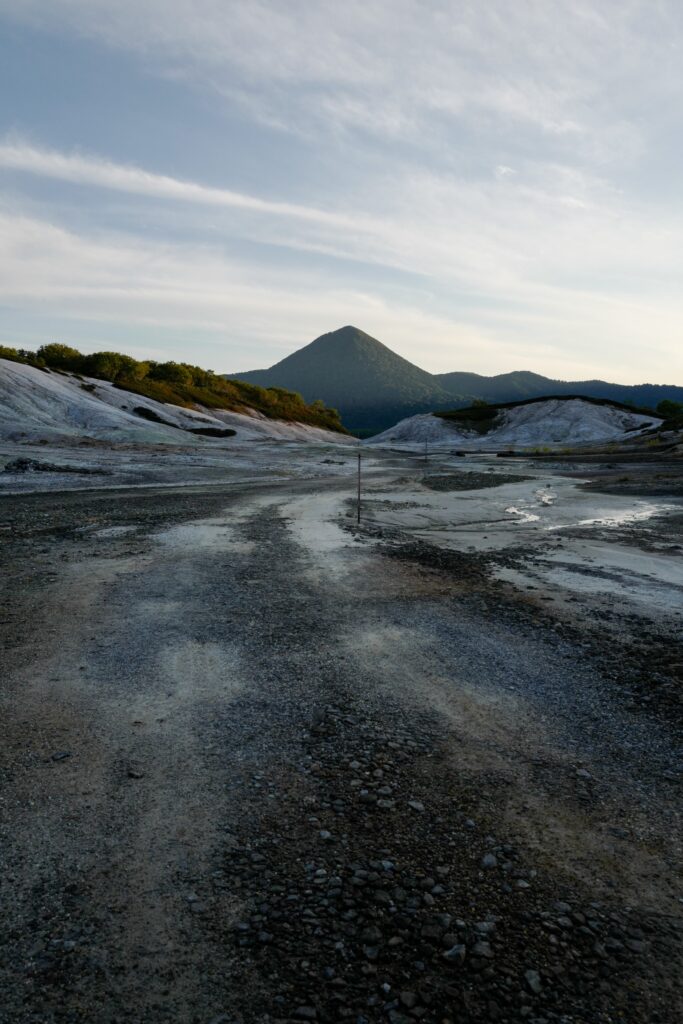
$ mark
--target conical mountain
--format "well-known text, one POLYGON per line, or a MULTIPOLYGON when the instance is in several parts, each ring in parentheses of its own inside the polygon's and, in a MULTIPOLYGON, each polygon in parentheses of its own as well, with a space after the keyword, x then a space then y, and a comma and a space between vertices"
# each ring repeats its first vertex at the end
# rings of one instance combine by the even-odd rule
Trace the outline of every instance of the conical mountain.
POLYGON ((465 371, 433 375, 404 359, 377 340, 356 327, 347 326, 321 336, 268 369, 232 374, 226 376, 267 387, 282 387, 302 394, 307 403, 319 399, 338 410, 346 427, 360 435, 377 433, 414 414, 433 411, 441 411, 470 405, 475 398, 494 404, 550 396, 582 396, 607 399, 654 409, 662 399, 683 403, 683 388, 672 385, 622 385, 599 380, 567 382, 551 379, 530 371, 516 371, 489 377, 465 371))
POLYGON ((231 374, 235 378, 267 387, 277 386, 300 392, 308 402, 318 399, 339 410, 344 423, 352 430, 373 431, 384 429, 403 416, 453 405, 454 394, 445 388, 430 374, 393 352, 388 347, 356 327, 346 326, 321 336, 268 369, 231 374))

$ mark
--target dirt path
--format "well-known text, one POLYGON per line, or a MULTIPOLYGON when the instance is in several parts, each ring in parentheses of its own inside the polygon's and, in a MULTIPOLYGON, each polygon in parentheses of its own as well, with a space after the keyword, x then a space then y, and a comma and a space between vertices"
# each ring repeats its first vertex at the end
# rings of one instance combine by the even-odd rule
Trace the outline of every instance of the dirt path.
POLYGON ((200 497, 172 493, 8 499, 5 510, 19 526, 3 553, 4 647, 2 837, 5 867, 0 880, 6 926, 1 942, 4 1011, 7 1022, 112 1022, 391 1021, 672 1022, 680 1018, 677 869, 681 831, 672 815, 674 746, 666 729, 651 718, 625 713, 615 681, 602 676, 592 656, 490 574, 478 556, 432 565, 421 551, 348 531, 338 483, 318 481, 259 491, 210 491, 200 497))

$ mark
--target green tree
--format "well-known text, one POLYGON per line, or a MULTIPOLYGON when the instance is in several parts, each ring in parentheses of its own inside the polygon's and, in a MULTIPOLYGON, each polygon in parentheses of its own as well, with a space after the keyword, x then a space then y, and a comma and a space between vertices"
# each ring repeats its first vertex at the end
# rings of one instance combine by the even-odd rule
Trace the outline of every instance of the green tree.
POLYGON ((683 417, 683 403, 676 402, 668 399, 660 401, 655 410, 661 418, 665 420, 671 420, 683 417))
POLYGON ((137 381, 143 380, 149 371, 149 363, 139 362, 132 357, 115 352, 103 351, 84 357, 83 363, 85 372, 94 376, 114 381, 122 380, 137 381))
POLYGON ((47 366, 77 372, 82 368, 82 362, 83 358, 78 350, 60 343, 51 343, 40 347, 36 353, 39 360, 42 360, 47 366))
POLYGON ((193 378, 191 368, 185 364, 181 364, 174 361, 170 361, 163 363, 151 363, 148 375, 151 379, 174 384, 187 385, 192 384, 193 378))

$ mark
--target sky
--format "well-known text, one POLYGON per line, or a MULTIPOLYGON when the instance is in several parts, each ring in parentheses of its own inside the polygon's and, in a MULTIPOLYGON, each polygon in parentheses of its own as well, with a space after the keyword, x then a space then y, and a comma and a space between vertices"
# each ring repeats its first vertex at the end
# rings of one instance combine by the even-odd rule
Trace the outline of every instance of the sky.
POLYGON ((489 374, 525 368, 559 378, 683 384, 683 6, 679 0, 449 0, 102 0, 0 0, 0 344, 32 349, 55 339, 87 351, 112 348, 142 358, 177 359, 227 373, 269 366, 324 332, 353 323, 430 372, 468 370, 489 374))

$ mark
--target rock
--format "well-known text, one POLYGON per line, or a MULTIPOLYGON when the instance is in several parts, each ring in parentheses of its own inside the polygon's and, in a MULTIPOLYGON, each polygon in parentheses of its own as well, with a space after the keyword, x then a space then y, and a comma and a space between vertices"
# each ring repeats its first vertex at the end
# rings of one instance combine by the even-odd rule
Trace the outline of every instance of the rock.
POLYGON ((534 994, 539 994, 542 990, 542 983, 540 975, 538 971, 530 969, 525 972, 524 976, 528 989, 534 994))
POLYGON ((442 954, 443 959, 450 963, 450 964, 457 965, 464 963, 467 953, 466 946, 463 944, 456 944, 442 954))
POLYGON ((632 939, 626 939, 626 945, 632 952, 640 954, 648 951, 649 947, 649 943, 644 941, 632 939))
POLYGON ((138 770, 132 768, 128 770, 127 774, 130 779, 134 779, 136 780, 144 778, 144 773, 138 770))
POLYGON ((419 801, 415 800, 409 800, 408 803, 408 807, 417 812, 420 813, 424 812, 425 808, 423 803, 419 801))
POLYGON ((324 841, 328 841, 332 840, 332 835, 329 831, 325 830, 321 830, 319 833, 320 838, 324 841))
POLYGON ((478 941, 473 947, 471 951, 473 956, 489 959, 493 959, 494 955, 492 947, 488 942, 482 941, 478 941))
POLYGON ((491 934, 495 929, 495 922, 489 921, 475 922, 474 929, 478 934, 485 935, 491 934))
POLYGON ((488 853, 484 855, 481 861, 482 868, 487 869, 492 869, 498 866, 498 862, 497 858, 493 853, 488 853))
POLYGON ((67 751, 56 751, 51 756, 51 761, 58 762, 66 759, 71 756, 71 752, 67 751))
POLYGON ((298 1006, 293 1012, 292 1016, 300 1020, 312 1021, 317 1019, 317 1012, 315 1008, 310 1006, 298 1006))

